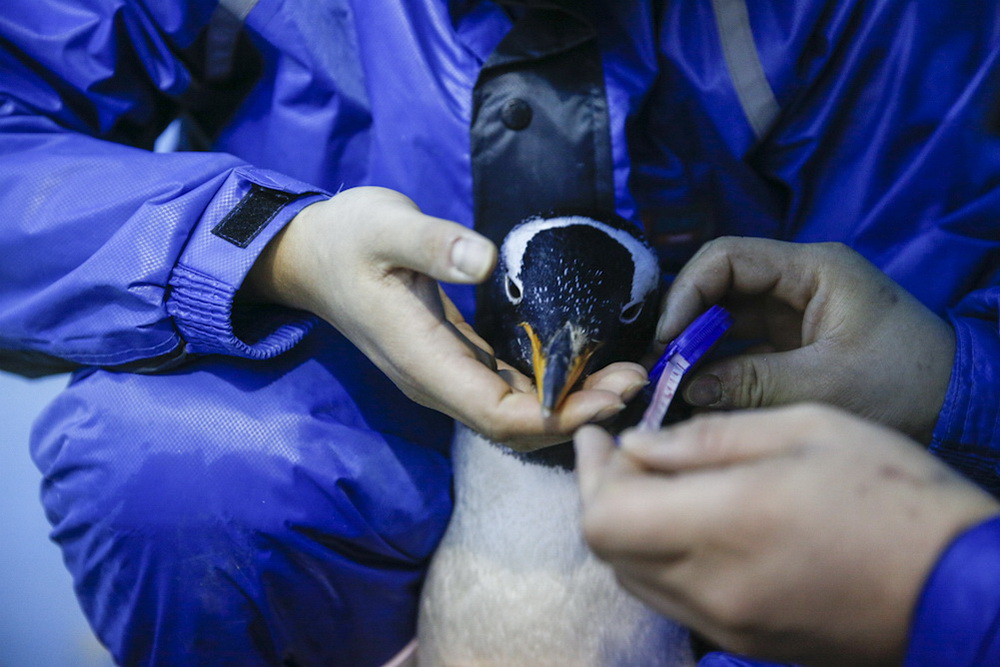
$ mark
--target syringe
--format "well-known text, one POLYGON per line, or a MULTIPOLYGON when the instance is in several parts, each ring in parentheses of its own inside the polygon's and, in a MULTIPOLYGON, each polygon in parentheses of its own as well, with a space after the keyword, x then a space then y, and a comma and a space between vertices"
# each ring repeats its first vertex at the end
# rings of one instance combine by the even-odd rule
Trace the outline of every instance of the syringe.
POLYGON ((649 379, 655 386, 652 398, 639 424, 640 429, 656 429, 660 427, 682 379, 686 372, 710 351, 732 325, 732 317, 723 307, 715 305, 697 318, 676 338, 667 347, 657 363, 650 372, 649 379))

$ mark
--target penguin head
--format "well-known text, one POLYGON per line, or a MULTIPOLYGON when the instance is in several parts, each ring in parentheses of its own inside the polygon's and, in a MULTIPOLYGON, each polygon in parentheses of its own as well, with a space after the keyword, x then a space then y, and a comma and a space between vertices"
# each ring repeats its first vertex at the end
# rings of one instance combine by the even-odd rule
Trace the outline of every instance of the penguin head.
POLYGON ((566 396, 585 374, 615 361, 637 359, 645 353, 654 333, 661 285, 659 266, 655 252, 635 226, 617 215, 555 214, 528 218, 512 228, 501 245, 497 269, 485 287, 480 305, 482 332, 494 348, 498 356, 535 380, 544 414, 557 410, 566 396))

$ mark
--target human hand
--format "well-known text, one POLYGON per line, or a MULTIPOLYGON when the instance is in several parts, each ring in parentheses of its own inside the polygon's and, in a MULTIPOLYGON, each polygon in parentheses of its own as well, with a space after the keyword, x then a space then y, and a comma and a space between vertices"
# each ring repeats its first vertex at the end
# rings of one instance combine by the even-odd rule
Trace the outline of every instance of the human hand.
POLYGON ((656 339, 666 343, 707 307, 721 301, 734 316, 734 336, 765 341, 762 345, 743 354, 706 364, 687 383, 682 397, 695 407, 746 408, 814 401, 826 402, 901 430, 923 443, 929 443, 949 382, 955 346, 952 328, 857 253, 840 244, 795 244, 763 239, 729 237, 706 244, 680 272, 665 301, 656 339))
POLYGON ((491 355, 493 350, 475 333, 440 290, 436 280, 458 283, 479 283, 488 276, 496 260, 496 247, 484 237, 456 223, 422 214, 411 199, 385 188, 366 187, 347 190, 303 209, 267 247, 248 276, 249 286, 259 298, 315 313, 339 330, 381 369, 412 400, 452 416, 490 438, 526 450, 566 440, 580 424, 614 415, 645 381, 645 372, 638 364, 614 364, 590 376, 581 390, 571 395, 561 410, 544 419, 531 381, 491 355))
POLYGON ((621 450, 615 450, 610 436, 598 427, 582 428, 575 438, 585 537, 597 556, 611 563, 621 584, 653 607, 694 629, 724 649, 767 659, 813 665, 899 664, 905 650, 910 617, 924 580, 942 549, 962 530, 1000 511, 996 501, 896 432, 828 407, 805 405, 777 409, 703 415, 660 432, 632 430, 621 435, 621 450))

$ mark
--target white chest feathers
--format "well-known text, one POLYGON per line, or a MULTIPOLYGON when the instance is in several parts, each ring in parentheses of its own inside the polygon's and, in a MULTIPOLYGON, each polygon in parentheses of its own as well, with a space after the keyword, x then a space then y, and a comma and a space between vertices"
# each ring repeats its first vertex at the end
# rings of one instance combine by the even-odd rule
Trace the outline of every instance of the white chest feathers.
POLYGON ((444 665, 544 666, 685 666, 694 664, 686 631, 644 606, 618 586, 610 569, 591 554, 580 535, 579 500, 574 473, 522 462, 464 427, 459 427, 453 445, 456 497, 455 510, 445 536, 433 560, 421 598, 418 628, 418 666, 425 667, 444 665))

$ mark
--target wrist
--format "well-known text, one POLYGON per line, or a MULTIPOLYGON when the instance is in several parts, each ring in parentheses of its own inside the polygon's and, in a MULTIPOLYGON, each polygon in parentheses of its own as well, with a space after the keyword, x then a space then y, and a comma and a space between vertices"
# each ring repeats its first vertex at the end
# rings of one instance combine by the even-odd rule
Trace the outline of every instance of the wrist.
POLYGON ((945 401, 950 384, 956 349, 956 334, 949 324, 935 316, 937 323, 935 334, 936 343, 927 347, 926 358, 917 360, 919 370, 924 370, 924 375, 917 378, 917 385, 923 385, 923 389, 915 394, 924 400, 914 402, 918 407, 913 421, 902 429, 926 447, 931 444, 936 426, 945 401))
POLYGON ((262 251, 248 273, 239 293, 239 298, 243 303, 272 304, 315 312, 306 299, 301 279, 304 267, 311 263, 311 259, 305 251, 312 247, 307 243, 303 243, 302 238, 310 224, 314 208, 320 201, 306 207, 296 214, 262 251))

